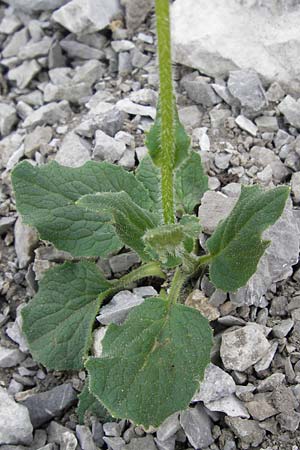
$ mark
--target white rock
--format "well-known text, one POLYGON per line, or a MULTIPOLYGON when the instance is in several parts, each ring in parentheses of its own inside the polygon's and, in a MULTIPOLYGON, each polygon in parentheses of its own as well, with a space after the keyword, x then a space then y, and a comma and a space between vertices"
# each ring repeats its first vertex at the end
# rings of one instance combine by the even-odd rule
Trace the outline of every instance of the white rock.
POLYGON ((142 286, 133 289, 133 293, 141 297, 150 297, 157 296, 158 294, 158 292, 151 286, 142 286))
POLYGON ((265 354, 254 366, 256 372, 267 370, 271 364, 278 347, 278 342, 274 341, 269 349, 265 354))
POLYGON ((124 99, 119 100, 116 105, 116 106, 119 110, 127 113, 133 115, 149 116, 153 119, 155 119, 156 111, 156 109, 152 107, 148 106, 140 105, 133 102, 128 98, 124 98, 124 99))
POLYGON ((123 40, 116 40, 111 42, 111 45, 114 51, 118 53, 121 52, 133 50, 131 49, 135 48, 135 47, 134 43, 128 40, 123 40))
POLYGON ((29 60, 31 61, 25 61, 20 65, 14 68, 9 70, 7 74, 7 78, 12 81, 15 81, 17 85, 20 89, 24 89, 31 81, 34 77, 41 69, 40 65, 34 60, 29 60))
POLYGON ((117 140, 109 136, 101 130, 97 130, 95 136, 95 146, 93 152, 93 156, 95 160, 107 161, 113 163, 120 160, 124 154, 126 149, 126 146, 124 142, 117 141, 117 140))
POLYGON ((68 30, 73 33, 87 34, 95 32, 103 29, 110 24, 111 18, 120 10, 120 5, 118 0, 103 0, 100 2, 97 0, 73 0, 54 12, 52 16, 53 20, 59 23, 68 30))
POLYGON ((247 132, 251 135, 255 137, 257 133, 258 129, 258 127, 250 120, 244 116, 243 115, 239 115, 235 120, 236 124, 243 130, 247 132))
POLYGON ((297 128, 300 128, 300 100, 296 101, 294 98, 289 95, 287 95, 278 106, 279 111, 284 115, 288 123, 297 128))
POLYGON ((25 304, 21 304, 17 309, 17 312, 15 321, 13 322, 8 323, 6 330, 6 333, 10 338, 13 341, 17 343, 21 352, 25 353, 29 352, 29 350, 27 342, 24 333, 23 335, 22 326, 23 322, 21 314, 22 309, 25 307, 25 304))
POLYGON ((80 137, 74 132, 72 131, 65 136, 57 153, 55 159, 57 162, 65 166, 72 167, 79 167, 91 159, 91 153, 90 149, 91 147, 89 143, 85 140, 80 137))
POLYGON ((3 137, 4 136, 8 135, 13 127, 17 121, 16 110, 14 106, 10 104, 4 103, 0 103, 0 133, 3 137))
POLYGON ((96 329, 93 334, 93 355, 96 357, 100 357, 102 353, 102 342, 107 331, 108 327, 102 327, 96 329))
POLYGON ((45 102, 50 102, 62 100, 66 100, 72 103, 82 103, 83 99, 92 95, 92 92, 90 88, 89 84, 83 82, 77 83, 69 82, 71 83, 60 85, 56 85, 49 83, 45 86, 44 93, 44 98, 45 102))
POLYGON ((208 234, 212 234, 216 228, 221 219, 225 219, 229 215, 235 204, 237 200, 236 198, 228 197, 219 192, 207 191, 202 198, 201 203, 198 212, 198 217, 200 218, 200 222, 204 232, 208 234))
POLYGON ((176 433, 181 427, 179 420, 179 412, 176 412, 170 416, 166 419, 164 421, 159 427, 157 430, 157 438, 161 441, 165 441, 176 434, 176 433))
POLYGON ((28 41, 29 37, 28 36, 28 32, 27 28, 22 28, 21 30, 16 32, 8 43, 4 48, 2 52, 3 59, 4 58, 10 58, 14 56, 17 56, 20 50, 20 49, 24 47, 28 41))
POLYGON ((256 273, 250 279, 245 287, 241 288, 235 293, 230 294, 231 301, 237 304, 246 304, 259 306, 265 294, 272 284, 284 279, 292 274, 292 266, 297 263, 299 253, 300 239, 298 226, 293 212, 291 199, 289 199, 282 215, 277 222, 263 233, 263 239, 270 240, 271 243, 260 260, 256 273))
POLYGON ((15 244, 15 249, 17 256, 18 260, 19 268, 25 268, 33 257, 33 249, 37 246, 38 240, 38 235, 36 230, 23 223, 19 216, 16 222, 14 230, 15 244))
POLYGON ((53 10, 63 5, 63 4, 68 2, 70 0, 50 0, 52 1, 46 0, 6 0, 6 4, 7 3, 15 8, 24 10, 25 12, 30 13, 34 12, 35 11, 42 11, 53 10))
POLYGON ((202 406, 198 405, 194 409, 189 408, 181 413, 180 418, 180 422, 183 429, 191 445, 196 449, 205 448, 212 444, 214 440, 211 433, 212 424, 211 420, 202 406))
POLYGON ((33 438, 32 434, 33 428, 30 419, 28 409, 24 406, 17 403, 8 394, 6 390, 0 387, 0 444, 18 444, 31 445, 33 438))
POLYGON ((23 60, 35 58, 48 55, 52 42, 51 38, 47 36, 45 36, 39 42, 35 42, 32 38, 20 51, 18 57, 23 60))
MULTIPOLYGON (((300 5, 295 4, 294 8, 287 6, 280 11, 275 8, 268 8, 269 2, 260 1, 246 5, 243 0, 229 0, 225 2, 221 0, 176 0, 172 6, 173 38, 174 61, 198 70, 202 73, 215 77, 225 77, 231 70, 252 68, 263 78, 271 82, 276 80, 291 89, 293 85, 299 86, 300 59, 293 56, 299 53, 300 43, 299 27, 300 15, 300 5)), ((286 1, 279 4, 285 5, 286 1)))
POLYGON ((264 332, 263 327, 254 323, 248 323, 246 326, 233 331, 226 332, 222 334, 222 341, 220 351, 220 355, 225 368, 231 370, 244 371, 260 360, 270 348, 270 344, 266 338, 264 332))
POLYGON ((54 102, 42 106, 36 110, 26 118, 23 124, 25 128, 32 126, 43 125, 48 125, 46 124, 52 125, 56 123, 64 121, 71 117, 72 112, 69 105, 68 101, 62 101, 58 103, 54 102))
POLYGON ((17 133, 12 133, 0 141, 0 168, 4 168, 7 164, 12 155, 16 152, 21 145, 22 144, 23 136, 17 133))
POLYGON ((112 298, 108 305, 103 306, 100 310, 100 315, 96 318, 101 324, 106 325, 113 323, 118 324, 123 323, 129 313, 134 307, 139 305, 144 302, 144 298, 138 296, 133 294, 129 291, 121 291, 112 298))
POLYGON ((17 29, 21 27, 22 24, 18 17, 13 14, 9 15, 10 14, 6 14, 1 21, 0 26, 0 33, 6 34, 10 34, 14 33, 17 29))
POLYGON ((231 417, 249 418, 250 416, 242 401, 240 401, 235 395, 231 395, 205 404, 206 408, 212 411, 218 412, 222 412, 231 417))
POLYGON ((158 96, 157 92, 152 89, 146 88, 131 92, 129 96, 129 99, 135 103, 137 103, 142 105, 146 105, 155 106, 157 102, 158 96))
POLYGON ((294 172, 291 179, 291 188, 295 203, 299 203, 300 201, 300 172, 294 172))
POLYGON ((0 368, 6 368, 13 367, 17 365, 22 361, 24 360, 26 356, 17 349, 15 348, 7 348, 0 345, 0 368))
POLYGON ((219 367, 211 363, 210 363, 208 367, 206 368, 204 378, 200 385, 200 389, 194 396, 192 401, 202 401, 206 403, 212 402, 228 396, 234 393, 236 389, 236 385, 232 377, 227 373, 219 367))
POLYGON ((126 8, 126 24, 129 30, 134 31, 141 25, 150 11, 153 6, 153 0, 123 0, 122 4, 125 4, 126 8))

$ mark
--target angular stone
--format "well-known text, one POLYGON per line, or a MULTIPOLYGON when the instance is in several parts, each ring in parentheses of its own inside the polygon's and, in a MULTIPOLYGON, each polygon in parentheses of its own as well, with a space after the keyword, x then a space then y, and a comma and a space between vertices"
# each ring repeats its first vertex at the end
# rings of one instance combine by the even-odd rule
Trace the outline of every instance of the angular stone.
POLYGON ((75 73, 72 80, 73 83, 84 83, 88 85, 88 86, 92 86, 96 81, 100 80, 101 77, 104 71, 104 68, 102 63, 97 60, 91 60, 80 66, 75 69, 75 73))
POLYGON ((123 449, 121 450, 157 450, 154 441, 153 437, 149 434, 148 436, 140 438, 133 438, 130 443, 121 448, 123 449))
POLYGON ((134 252, 130 252, 128 253, 122 253, 118 255, 112 256, 109 260, 109 264, 113 273, 116 273, 125 272, 129 269, 134 265, 140 262, 140 259, 138 255, 134 252))
POLYGON ((202 406, 198 405, 194 408, 189 408, 181 413, 180 418, 180 422, 183 429, 190 443, 195 449, 202 448, 206 448, 214 442, 211 431, 212 431, 212 424, 211 420, 202 406))
POLYGON ((252 70, 238 70, 230 72, 228 82, 228 88, 232 96, 237 100, 241 107, 241 111, 246 117, 251 118, 255 117, 261 113, 268 105, 264 89, 258 76, 257 73, 252 70))
POLYGON ((30 133, 25 136, 24 145, 24 151, 26 156, 30 158, 32 158, 33 157, 35 152, 39 150, 41 145, 49 143, 52 138, 53 134, 52 128, 50 127, 42 127, 38 126, 30 133))
POLYGON ((97 448, 93 440, 92 434, 89 428, 89 427, 82 425, 76 425, 76 434, 80 445, 82 449, 83 450, 97 450, 97 448))
POLYGON ((237 370, 243 372, 260 360, 270 348, 270 344, 266 338, 264 332, 263 327, 254 323, 248 323, 246 326, 233 331, 226 332, 222 334, 222 341, 220 351, 220 355, 225 368, 231 370, 237 370))
POLYGON ((233 208, 238 198, 227 197, 219 192, 207 191, 202 198, 201 203, 198 212, 198 217, 200 218, 200 222, 204 232, 208 234, 212 234, 215 230, 219 222, 224 219, 229 215, 233 208))
POLYGON ((13 341, 18 344, 20 352, 26 353, 30 351, 29 350, 27 342, 22 330, 23 319, 22 318, 21 311, 25 306, 24 302, 17 307, 16 316, 16 318, 14 322, 9 322, 7 325, 6 329, 6 333, 12 341, 13 341))
POLYGON ((236 385, 232 377, 227 373, 219 367, 211 363, 210 363, 206 369, 203 381, 200 384, 200 388, 198 392, 193 396, 193 401, 202 401, 205 403, 212 402, 228 396, 236 392, 236 385))
POLYGON ((132 42, 128 40, 122 39, 120 40, 113 41, 112 40, 111 45, 114 51, 118 53, 121 52, 128 51, 132 50, 135 46, 133 42, 132 42))
POLYGON ((288 414, 284 413, 278 414, 277 419, 282 429, 285 430, 293 432, 297 432, 300 422, 300 413, 299 413, 295 411, 290 411, 288 414))
POLYGON ((294 98, 289 95, 287 95, 278 106, 279 111, 282 113, 289 124, 297 128, 300 128, 300 100, 296 101, 294 98))
POLYGON ((97 320, 103 325, 107 325, 111 323, 120 324, 124 321, 129 313, 134 307, 139 305, 144 302, 144 298, 133 294, 129 291, 124 290, 120 292, 114 296, 108 304, 104 306, 100 309, 100 315, 97 316, 97 320))
POLYGON ((257 391, 260 392, 264 392, 273 391, 275 387, 280 385, 283 384, 285 379, 285 375, 281 373, 274 373, 265 379, 260 381, 257 387, 257 391))
POLYGON ((135 31, 143 22, 150 11, 153 5, 153 0, 122 0, 126 7, 126 22, 127 28, 131 31, 135 31))
POLYGON ((7 348, 0 345, 0 368, 5 368, 14 367, 24 360, 26 356, 17 349, 15 348, 7 348))
POLYGON ((176 437, 172 437, 164 441, 162 441, 156 438, 154 438, 155 443, 158 449, 159 450, 175 450, 176 437))
POLYGON ((133 91, 129 96, 129 99, 135 103, 142 104, 140 105, 145 105, 156 106, 158 96, 157 92, 152 89, 146 88, 137 91, 133 91))
POLYGON ((45 86, 44 93, 44 98, 45 102, 50 102, 62 100, 66 100, 72 103, 77 104, 82 102, 85 97, 91 96, 92 92, 89 84, 83 82, 79 83, 74 83, 70 82, 70 83, 58 86, 51 83, 49 83, 45 86))
POLYGON ((277 132, 279 127, 277 118, 274 116, 261 116, 257 118, 256 117, 255 122, 258 128, 261 132, 277 132))
POLYGON ((33 439, 32 433, 33 429, 30 419, 28 409, 24 406, 15 402, 13 398, 9 396, 6 390, 0 387, 0 444, 19 444, 30 445, 33 439))
POLYGON ((50 0, 52 1, 46 0, 6 0, 6 4, 7 3, 17 9, 21 9, 28 13, 31 13, 37 11, 44 11, 53 10, 60 7, 61 6, 69 0, 50 0))
POLYGON ((176 433, 181 427, 179 420, 179 413, 177 412, 170 416, 166 419, 164 421, 159 427, 157 430, 157 436, 158 440, 162 441, 166 441, 167 440, 176 434, 176 433))
POLYGON ((221 399, 210 402, 205 404, 206 408, 211 411, 216 412, 221 412, 225 413, 228 417, 233 417, 250 418, 249 414, 242 401, 238 399, 235 395, 229 395, 231 396, 221 398, 221 399))
POLYGON ((44 36, 41 41, 35 42, 32 38, 20 51, 18 57, 23 60, 31 59, 39 57, 48 55, 52 42, 51 38, 47 36, 44 36))
POLYGON ((276 79, 280 83, 291 90, 294 86, 299 90, 300 59, 293 56, 298 54, 300 46, 299 30, 298 26, 300 18, 300 6, 292 1, 289 6, 286 1, 256 1, 232 0, 228 3, 217 0, 196 0, 176 0, 172 6, 173 27, 172 32, 174 61, 197 70, 204 74, 214 77, 227 77, 229 72, 238 69, 253 69, 265 80, 272 82, 276 79))
POLYGON ((15 250, 17 255, 19 268, 25 268, 31 260, 33 256, 33 249, 37 246, 38 240, 38 235, 36 230, 27 225, 23 223, 20 217, 16 221, 14 230, 15 244, 15 250))
POLYGON ((96 0, 72 0, 53 13, 52 19, 60 24, 71 32, 77 34, 87 34, 102 30, 109 25, 111 20, 115 14, 120 10, 119 0, 104 0, 100 2, 96 0))
POLYGON ((291 319, 285 319, 287 320, 283 320, 276 325, 272 328, 272 332, 274 336, 281 339, 287 336, 288 333, 290 332, 294 325, 294 321, 291 319))
POLYGON ((21 402, 24 405, 28 408, 32 425, 36 428, 48 422, 53 418, 61 415, 77 401, 77 395, 70 382, 56 387, 48 391, 31 395, 21 402))
POLYGON ((126 145, 122 142, 118 141, 106 134, 101 130, 97 130, 95 136, 95 146, 93 152, 93 157, 95 160, 106 161, 113 163, 119 161, 124 154, 126 149, 126 145))
POLYGON ((296 172, 292 174, 291 183, 291 188, 295 204, 296 203, 300 203, 300 172, 296 172))
POLYGON ((241 288, 235 293, 230 295, 231 301, 238 305, 246 304, 259 306, 262 298, 265 294, 272 284, 284 279, 291 275, 292 271, 292 266, 297 263, 298 259, 300 240, 298 226, 294 216, 291 200, 288 200, 283 213, 276 223, 266 230, 263 234, 263 239, 270 240, 271 243, 260 260, 255 274, 250 279, 245 287, 241 288))
POLYGON ((103 440, 108 446, 111 450, 124 450, 125 446, 125 442, 122 438, 118 437, 104 437, 103 440))
POLYGON ((186 305, 195 309, 196 309, 205 317, 210 321, 214 321, 220 317, 220 313, 217 308, 210 304, 207 297, 203 294, 203 292, 197 289, 190 293, 185 302, 185 306, 186 305))
POLYGON ((108 327, 100 327, 102 328, 97 328, 93 333, 93 340, 92 351, 94 356, 96 357, 100 357, 102 353, 103 348, 102 347, 102 342, 106 333, 108 327))
POLYGON ((254 368, 257 373, 267 370, 270 366, 273 360, 278 347, 278 342, 274 341, 275 342, 272 342, 271 346, 263 356, 254 366, 254 368))
POLYGON ((0 168, 2 168, 6 167, 8 162, 11 157, 18 149, 21 145, 23 140, 23 138, 20 134, 16 133, 12 133, 0 141, 0 168))
POLYGON ((57 153, 54 159, 59 163, 65 166, 72 167, 79 167, 91 159, 91 147, 88 141, 84 140, 72 131, 65 136, 57 153))
POLYGON ((265 436, 265 431, 261 429, 256 421, 252 420, 237 418, 225 417, 225 421, 231 429, 235 435, 235 436, 239 438, 244 445, 257 447, 264 440, 265 436))
POLYGON ((254 137, 256 137, 258 129, 256 125, 250 120, 246 117, 242 115, 239 115, 235 120, 236 124, 243 130, 247 132, 254 137))
POLYGON ((0 236, 8 231, 14 223, 15 223, 16 219, 15 217, 1 217, 0 220, 0 236))
POLYGON ((143 297, 150 297, 157 296, 158 294, 158 292, 151 286, 140 286, 142 287, 133 288, 133 293, 138 296, 143 297))
POLYGON ((183 125, 185 127, 190 130, 199 127, 201 124, 202 118, 202 114, 197 106, 193 105, 194 106, 189 106, 181 108, 178 110, 179 118, 183 125))
POLYGON ((278 412, 268 401, 265 395, 266 394, 259 394, 255 395, 253 400, 246 403, 246 406, 249 412, 253 419, 260 421, 262 421, 277 414, 278 412))
POLYGON ((275 81, 275 82, 272 83, 266 93, 267 99, 271 102, 278 102, 285 96, 285 92, 282 88, 279 83, 275 81))
POLYGON ((189 76, 184 79, 180 82, 186 91, 189 97, 194 103, 203 105, 205 107, 211 107, 221 102, 220 98, 215 92, 211 86, 208 82, 204 81, 202 77, 196 76, 191 77, 189 76))
POLYGON ((3 48, 2 54, 3 58, 10 58, 14 56, 17 56, 20 50, 20 49, 24 47, 28 41, 28 32, 27 28, 22 28, 21 30, 16 32, 12 37, 8 44, 3 48))
POLYGON ((20 65, 14 68, 9 70, 7 74, 7 78, 11 81, 15 81, 18 88, 23 89, 28 86, 31 81, 35 76, 41 70, 41 66, 34 60, 28 60, 30 61, 25 61, 20 65))
POLYGON ((16 110, 14 106, 10 104, 4 103, 0 103, 0 134, 3 136, 7 136, 10 132, 14 125, 16 124, 17 120, 16 110))
POLYGON ((18 17, 12 14, 10 15, 5 15, 1 21, 0 26, 0 33, 6 34, 9 35, 13 33, 19 28, 20 28, 22 24, 18 17))
POLYGON ((298 401, 293 393, 292 389, 282 384, 281 385, 277 385, 274 390, 271 397, 274 407, 280 412, 286 414, 288 414, 299 406, 299 401, 298 401))
POLYGON ((77 41, 68 39, 60 40, 60 45, 67 54, 69 58, 73 59, 77 59, 79 58, 84 60, 99 59, 104 59, 105 55, 103 51, 85 44, 81 43, 77 41))
POLYGON ((68 101, 62 101, 58 103, 53 102, 46 105, 42 106, 36 110, 26 118, 23 124, 25 128, 33 126, 44 125, 52 125, 56 123, 65 121, 70 118, 72 112, 69 105, 68 101))
POLYGON ((116 106, 119 110, 127 113, 133 115, 149 116, 153 119, 155 119, 156 111, 156 109, 150 106, 139 105, 133 102, 128 98, 124 98, 124 99, 119 100, 116 105, 116 106))

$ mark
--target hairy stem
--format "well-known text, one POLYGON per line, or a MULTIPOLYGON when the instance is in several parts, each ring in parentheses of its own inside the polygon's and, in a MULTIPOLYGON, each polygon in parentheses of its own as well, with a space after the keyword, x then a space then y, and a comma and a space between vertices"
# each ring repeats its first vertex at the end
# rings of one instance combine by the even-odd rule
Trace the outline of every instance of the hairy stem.
POLYGON ((170 25, 169 0, 155 0, 156 16, 156 20, 158 47, 159 68, 160 90, 161 126, 161 146, 163 153, 163 163, 161 169, 161 180, 162 200, 164 220, 166 224, 175 222, 174 203, 173 170, 175 146, 174 119, 174 105, 172 75, 170 25))
POLYGON ((161 270, 160 265, 156 262, 151 262, 141 266, 117 280, 113 280, 113 289, 123 289, 129 286, 134 282, 146 277, 157 277, 163 279, 167 278, 166 277, 165 273, 161 270))
POLYGON ((190 276, 191 275, 187 273, 182 271, 178 266, 177 268, 172 281, 170 290, 168 294, 169 302, 171 304, 176 304, 180 296, 181 291, 183 287, 183 286, 190 276))

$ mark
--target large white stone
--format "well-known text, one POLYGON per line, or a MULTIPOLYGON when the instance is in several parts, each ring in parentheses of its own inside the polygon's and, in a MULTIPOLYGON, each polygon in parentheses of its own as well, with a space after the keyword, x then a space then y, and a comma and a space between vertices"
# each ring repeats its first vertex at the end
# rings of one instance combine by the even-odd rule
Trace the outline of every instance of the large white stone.
POLYGON ((101 30, 108 26, 114 15, 119 11, 120 7, 119 0, 73 0, 52 14, 53 19, 71 32, 76 33, 86 34, 101 30))
POLYGON ((21 9, 29 13, 36 11, 53 10, 61 6, 69 1, 70 0, 5 0, 5 2, 14 7, 18 9, 21 9))
POLYGON ((246 0, 209 0, 175 0, 172 9, 174 58, 176 62, 192 67, 211 76, 227 76, 229 71, 240 68, 245 69, 249 68, 253 69, 264 79, 268 81, 275 80, 281 83, 290 90, 296 89, 300 90, 300 57, 300 35, 299 31, 300 11, 300 2, 269 0, 246 0))

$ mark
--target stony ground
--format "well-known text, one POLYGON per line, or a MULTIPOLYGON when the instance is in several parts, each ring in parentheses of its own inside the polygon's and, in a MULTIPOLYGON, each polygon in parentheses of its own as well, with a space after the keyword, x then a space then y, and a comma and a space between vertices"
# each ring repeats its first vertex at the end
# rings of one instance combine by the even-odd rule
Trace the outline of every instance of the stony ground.
MULTIPOLYGON (((10 180, 11 169, 24 158, 39 166, 53 159, 65 165, 76 167, 88 160, 108 160, 132 171, 145 154, 144 137, 154 118, 158 87, 153 14, 148 14, 152 2, 127 2, 126 22, 118 1, 88 1, 93 7, 90 11, 84 1, 73 0, 63 8, 63 1, 6 0, 13 6, 23 6, 26 10, 13 9, 0 1, 0 38, 2 53, 0 68, 0 169, 1 173, 0 204, 0 450, 13 450, 94 450, 98 448, 117 450, 172 450, 176 449, 227 450, 248 449, 297 450, 300 445, 300 272, 297 265, 299 253, 300 197, 300 103, 276 82, 263 84, 255 71, 233 70, 227 79, 212 79, 181 65, 174 67, 179 115, 192 137, 192 147, 200 153, 209 177, 211 192, 205 194, 199 212, 204 231, 199 240, 202 245, 215 228, 219 220, 227 215, 235 203, 242 184, 258 183, 266 187, 285 183, 291 186, 291 200, 279 222, 265 233, 273 241, 261 262, 257 273, 244 288, 233 295, 214 290, 205 274, 186 301, 207 314, 215 331, 215 345, 211 364, 207 370, 204 382, 188 410, 171 416, 156 432, 150 433, 125 421, 115 422, 89 417, 84 425, 79 425, 75 410, 77 393, 83 388, 85 373, 49 372, 32 359, 21 331, 21 309, 37 290, 37 283, 46 269, 71 257, 38 240, 35 232, 24 225, 17 216, 10 180), (94 24, 93 17, 101 17, 101 26, 94 24), (74 2, 85 8, 69 9, 74 2), (57 10, 48 12, 49 3, 57 10)), ((132 307, 155 293, 159 286, 140 287, 119 293, 108 306, 102 308, 98 320, 102 325, 121 322, 132 307)), ((118 276, 139 262, 135 253, 124 251, 98 263, 109 277, 118 276)), ((96 332, 95 341, 102 337, 96 332)))

